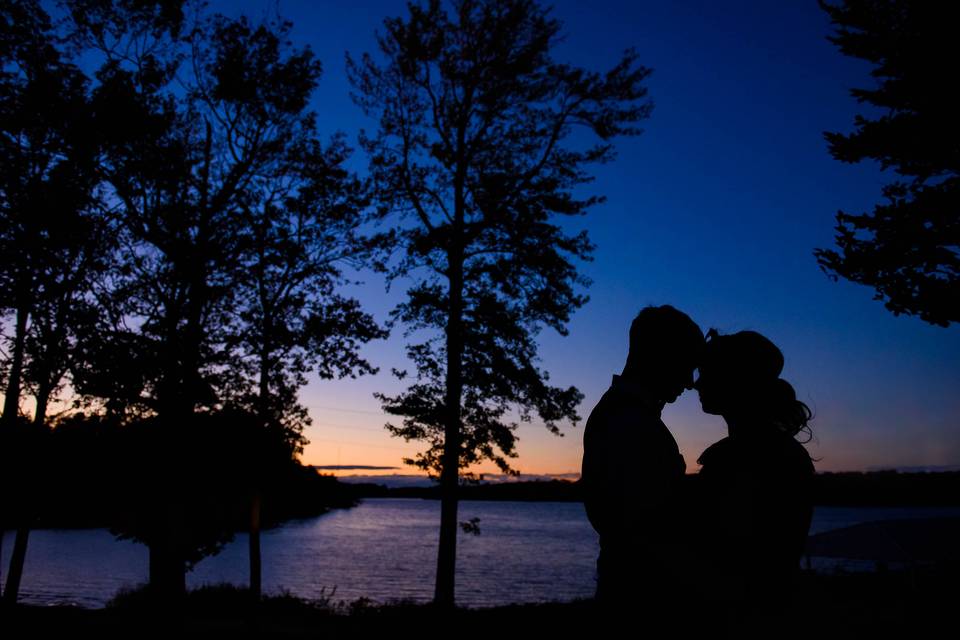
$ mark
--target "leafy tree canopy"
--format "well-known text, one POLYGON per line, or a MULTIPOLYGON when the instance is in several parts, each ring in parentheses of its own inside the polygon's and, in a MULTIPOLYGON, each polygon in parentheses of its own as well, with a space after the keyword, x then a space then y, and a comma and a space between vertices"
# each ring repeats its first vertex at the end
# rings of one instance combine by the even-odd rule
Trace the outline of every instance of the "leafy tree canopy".
POLYGON ((821 2, 837 31, 829 38, 844 54, 871 62, 875 87, 850 91, 858 102, 877 108, 869 115, 856 115, 853 133, 825 133, 831 154, 838 160, 853 163, 868 159, 877 161, 883 169, 893 169, 898 177, 882 189, 883 200, 870 212, 854 214, 841 211, 837 215, 837 249, 818 249, 815 253, 822 268, 832 275, 873 287, 890 312, 916 315, 933 324, 945 326, 960 319, 960 110, 960 101, 954 88, 960 54, 953 12, 949 3, 902 0, 848 0, 836 5, 821 2))

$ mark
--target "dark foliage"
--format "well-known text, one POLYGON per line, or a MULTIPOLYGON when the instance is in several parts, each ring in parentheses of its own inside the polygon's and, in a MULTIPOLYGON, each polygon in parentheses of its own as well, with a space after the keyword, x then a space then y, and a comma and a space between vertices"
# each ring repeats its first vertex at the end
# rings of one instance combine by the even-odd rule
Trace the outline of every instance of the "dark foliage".
POLYGON ((0 311, 10 319, 10 329, 3 423, 9 427, 17 416, 21 394, 27 388, 37 398, 36 422, 43 423, 49 398, 58 391, 74 357, 78 339, 96 315, 95 286, 105 267, 110 245, 108 226, 96 204, 96 137, 93 132, 86 77, 62 55, 51 20, 35 1, 5 5, 0 14, 0 233, 0 311))
POLYGON ((871 286, 890 312, 915 315, 941 327, 960 320, 960 117, 960 106, 952 79, 957 75, 960 56, 953 7, 948 3, 907 0, 847 0, 837 5, 820 2, 837 31, 829 38, 843 53, 872 63, 873 88, 851 90, 856 101, 874 108, 870 115, 856 115, 854 133, 825 133, 831 154, 839 161, 853 163, 868 159, 878 162, 882 169, 893 169, 899 177, 883 188, 884 202, 877 204, 872 212, 852 214, 841 211, 837 215, 837 249, 819 249, 814 253, 827 274, 871 286))
MULTIPOLYGON (((0 439, 0 479, 5 485, 23 487, 3 503, 3 517, 8 521, 19 521, 22 513, 34 519, 35 528, 110 528, 122 536, 148 541, 151 534, 151 492, 170 489, 166 479, 171 461, 164 457, 158 432, 163 427, 154 419, 125 424, 101 416, 76 414, 58 421, 53 428, 38 427, 24 420, 0 439)), ((282 432, 261 429, 256 417, 233 411, 199 417, 190 430, 195 438, 188 457, 180 459, 180 477, 193 524, 187 542, 196 548, 188 553, 198 560, 201 552, 212 551, 248 526, 249 490, 254 483, 264 489, 263 527, 270 528, 290 519, 318 516, 331 508, 352 507, 357 499, 353 489, 298 463, 282 432)))
POLYGON ((11 529, 30 521, 36 514, 36 503, 46 492, 42 489, 52 483, 52 471, 54 467, 49 463, 48 450, 50 431, 46 426, 38 426, 25 418, 19 416, 0 431, 0 497, 0 524, 4 524, 4 530, 11 529))
MULTIPOLYGON (((24 253, 1 273, 5 308, 15 314, 8 382, 19 384, 22 374, 37 398, 36 423, 43 424, 48 400, 68 373, 77 404, 101 415, 104 450, 87 450, 90 457, 114 454, 126 463, 101 461, 132 494, 105 499, 116 531, 151 546, 151 581, 164 582, 169 593, 183 588, 183 568, 216 548, 243 522, 255 530, 294 510, 293 501, 302 498, 304 513, 314 513, 318 476, 291 470, 308 418, 296 395, 314 370, 324 378, 372 372, 374 368, 357 354, 361 344, 385 334, 354 300, 340 294, 344 267, 363 268, 378 245, 356 233, 366 206, 363 185, 343 167, 349 153, 340 135, 322 144, 315 114, 307 108, 321 71, 311 49, 292 46, 289 23, 276 19, 260 23, 208 14, 201 3, 184 12, 184 1, 64 0, 64 21, 54 28, 35 2, 5 8, 2 36, 5 146, 2 249, 24 253), (292 478, 283 491, 273 489, 282 457, 292 478), (90 77, 60 60, 71 55, 96 72, 90 77), (113 507, 125 501, 133 506, 122 520, 113 507), (43 172, 13 162, 28 155, 43 172), (248 502, 248 518, 241 518, 237 500, 248 502), (72 223, 89 209, 91 225, 72 223), (41 175, 22 189, 22 175, 41 175), (61 173, 79 184, 62 183, 61 173)), ((15 419, 19 389, 13 390, 3 419, 15 419)), ((52 442, 68 439, 71 427, 65 422, 52 442)))

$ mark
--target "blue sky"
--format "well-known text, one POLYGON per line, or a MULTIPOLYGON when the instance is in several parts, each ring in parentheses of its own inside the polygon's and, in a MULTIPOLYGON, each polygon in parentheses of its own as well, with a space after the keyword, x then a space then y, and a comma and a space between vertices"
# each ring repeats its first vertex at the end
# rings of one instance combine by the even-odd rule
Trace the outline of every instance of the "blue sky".
MULTIPOLYGON (((826 39, 830 24, 815 2, 563 2, 554 3, 554 15, 565 23, 566 40, 555 50, 556 59, 599 71, 611 67, 625 48, 636 47, 641 62, 655 70, 648 83, 655 108, 642 136, 619 140, 617 161, 597 168, 590 190, 608 198, 575 224, 587 229, 597 246, 594 261, 580 266, 593 283, 588 304, 574 315, 565 339, 545 330, 540 339, 542 363, 557 384, 578 386, 586 396, 580 412, 585 417, 624 362, 630 319, 646 304, 671 304, 689 313, 704 328, 759 330, 780 346, 787 360, 783 375, 814 410, 815 441, 808 445, 821 470, 960 464, 960 331, 929 326, 916 318, 892 316, 865 286, 829 281, 815 263, 813 248, 831 246, 836 209, 870 210, 886 177, 870 164, 843 165, 830 158, 821 133, 827 130, 849 131, 858 108, 847 92, 870 81, 865 63, 843 57, 826 39)), ((303 396, 315 421, 304 458, 307 463, 396 465, 418 447, 388 437, 373 392, 400 389, 388 373, 392 366, 404 366, 402 336, 398 330, 389 340, 367 347, 366 354, 384 373, 358 380, 310 383, 303 396)), ((326 131, 343 130, 354 144, 360 128, 375 128, 350 101, 343 53, 375 52, 374 33, 385 17, 404 13, 403 2, 280 1, 280 14, 294 22, 294 41, 311 46, 326 69, 313 104, 326 131)), ((559 439, 535 424, 521 426, 518 467, 529 474, 578 471, 582 447, 582 424, 559 439)), ((720 418, 701 414, 695 395, 687 394, 665 411, 664 418, 677 437, 692 472, 699 452, 726 433, 720 418)), ((385 294, 382 281, 370 276, 354 291, 381 321, 400 293, 385 294)), ((261 16, 276 5, 272 0, 212 3, 215 10, 261 16)), ((362 172, 366 161, 358 150, 352 165, 362 172)))

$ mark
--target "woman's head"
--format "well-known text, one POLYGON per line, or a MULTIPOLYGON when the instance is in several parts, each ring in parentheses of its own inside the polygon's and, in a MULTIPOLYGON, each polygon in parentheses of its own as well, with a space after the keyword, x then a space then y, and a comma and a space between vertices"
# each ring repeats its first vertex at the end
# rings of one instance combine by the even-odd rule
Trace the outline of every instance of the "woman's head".
POLYGON ((797 399, 792 386, 779 377, 784 364, 783 353, 768 339, 755 331, 743 331, 728 335, 720 335, 714 330, 710 330, 699 369, 699 376, 695 386, 699 394, 703 410, 708 413, 737 418, 756 426, 771 425, 778 430, 792 436, 805 429, 812 415, 808 407, 797 399))

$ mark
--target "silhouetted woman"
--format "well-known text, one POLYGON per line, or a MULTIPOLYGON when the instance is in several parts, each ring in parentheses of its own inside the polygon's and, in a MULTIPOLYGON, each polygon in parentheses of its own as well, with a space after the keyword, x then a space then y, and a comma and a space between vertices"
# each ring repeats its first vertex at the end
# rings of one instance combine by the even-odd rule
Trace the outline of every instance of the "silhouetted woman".
POLYGON ((796 437, 802 432, 809 434, 810 409, 797 399, 792 386, 779 377, 784 362, 782 352, 764 336, 750 330, 722 336, 711 329, 696 385, 704 412, 724 417, 729 435, 705 450, 698 461, 702 466, 696 481, 698 502, 692 515, 701 543, 702 581, 712 596, 740 616, 763 617, 791 604, 791 596, 812 515, 811 485, 814 469, 810 456, 796 437))

